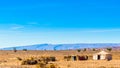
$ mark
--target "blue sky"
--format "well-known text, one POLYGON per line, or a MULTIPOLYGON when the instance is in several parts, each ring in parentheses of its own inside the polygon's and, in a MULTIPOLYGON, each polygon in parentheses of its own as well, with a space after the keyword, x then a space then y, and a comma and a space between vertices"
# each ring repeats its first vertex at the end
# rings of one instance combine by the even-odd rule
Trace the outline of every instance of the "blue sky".
POLYGON ((2 47, 6 47, 19 46, 36 44, 47 43, 57 44, 62 43, 120 43, 120 17, 120 1, 118 0, 4 0, 0 1, 0 46, 2 47))

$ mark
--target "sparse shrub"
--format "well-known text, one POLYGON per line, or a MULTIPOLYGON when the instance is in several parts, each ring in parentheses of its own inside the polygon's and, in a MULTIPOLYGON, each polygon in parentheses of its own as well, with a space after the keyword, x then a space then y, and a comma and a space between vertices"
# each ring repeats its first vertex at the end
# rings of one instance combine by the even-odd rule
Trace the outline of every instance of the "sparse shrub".
POLYGON ((48 57, 47 57, 41 57, 40 61, 46 63, 47 65, 50 60, 48 57))
POLYGON ((15 48, 12 49, 14 50, 12 51, 17 52, 17 49, 15 48))
POLYGON ((34 65, 38 63, 37 60, 33 60, 27 59, 28 60, 23 60, 22 63, 22 65, 34 65))
MULTIPOLYGON (((48 66, 45 66, 50 64, 48 62, 52 61, 56 61, 55 57, 41 57, 39 58, 31 57, 28 59, 23 60, 21 64, 24 65, 36 65, 36 68, 54 68, 54 65, 51 65, 47 67, 48 66)), ((56 68, 56 67, 55 66, 55 68, 56 68)))
POLYGON ((54 57, 49 57, 50 61, 56 61, 56 58, 54 57))
POLYGON ((53 64, 49 66, 51 67, 49 68, 55 68, 57 67, 53 64))
POLYGON ((61 68, 57 66, 58 65, 52 64, 48 64, 40 63, 36 65, 36 68, 61 68))
POLYGON ((77 52, 80 52, 81 50, 82 49, 78 49, 77 52))
POLYGON ((111 48, 107 48, 108 51, 111 51, 113 49, 111 48))
POLYGON ((22 59, 23 58, 17 57, 17 60, 21 61, 22 59))
POLYGON ((95 47, 94 49, 93 47, 93 51, 96 51, 95 47))
POLYGON ((53 64, 50 64, 46 65, 46 68, 59 68, 57 65, 53 64))
POLYGON ((46 67, 48 68, 57 68, 56 65, 52 64, 48 64, 50 65, 46 67))
POLYGON ((46 64, 44 63, 38 63, 36 66, 36 68, 46 68, 46 64))
POLYGON ((83 51, 86 51, 88 49, 84 48, 83 51))
POLYGON ((23 49, 23 51, 27 51, 27 49, 23 49))
POLYGON ((64 59, 68 61, 70 61, 71 57, 72 56, 64 56, 64 59))

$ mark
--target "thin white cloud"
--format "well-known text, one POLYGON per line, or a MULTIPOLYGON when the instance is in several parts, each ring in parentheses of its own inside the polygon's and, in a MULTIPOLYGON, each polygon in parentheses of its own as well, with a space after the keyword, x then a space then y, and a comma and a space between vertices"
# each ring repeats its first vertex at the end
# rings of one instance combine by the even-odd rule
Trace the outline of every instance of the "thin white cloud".
POLYGON ((25 27, 23 25, 19 25, 16 24, 12 25, 11 29, 14 30, 23 29, 25 27))
POLYGON ((28 25, 36 25, 40 23, 37 22, 29 22, 28 25))
POLYGON ((51 24, 46 22, 46 23, 33 22, 29 22, 25 24, 27 25, 25 26, 39 26, 37 25, 41 26, 39 25, 44 26, 50 26, 51 24))
POLYGON ((120 32, 120 29, 103 29, 99 30, 88 30, 84 32, 120 32))

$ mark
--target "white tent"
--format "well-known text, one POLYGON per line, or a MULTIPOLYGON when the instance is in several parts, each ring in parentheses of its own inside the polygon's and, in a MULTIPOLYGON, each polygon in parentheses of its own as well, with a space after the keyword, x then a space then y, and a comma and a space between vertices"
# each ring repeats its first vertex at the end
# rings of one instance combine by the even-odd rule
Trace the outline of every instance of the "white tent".
POLYGON ((112 55, 111 54, 104 51, 102 51, 93 55, 93 60, 112 60, 112 55))

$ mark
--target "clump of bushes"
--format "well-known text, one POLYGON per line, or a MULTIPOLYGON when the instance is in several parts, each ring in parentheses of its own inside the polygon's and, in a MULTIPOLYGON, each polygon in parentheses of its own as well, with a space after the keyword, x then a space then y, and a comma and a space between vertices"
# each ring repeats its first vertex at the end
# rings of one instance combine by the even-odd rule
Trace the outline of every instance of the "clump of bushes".
POLYGON ((56 58, 52 56, 50 57, 43 57, 37 58, 33 57, 23 60, 21 64, 24 65, 36 65, 36 68, 58 68, 58 66, 52 63, 53 64, 47 62, 54 61, 52 62, 56 61, 56 58))
POLYGON ((38 63, 36 66, 36 68, 45 68, 46 66, 46 64, 44 63, 38 63))
POLYGON ((27 51, 27 49, 23 49, 23 51, 27 51))
POLYGON ((27 59, 28 60, 23 60, 22 63, 22 65, 34 65, 38 63, 37 60, 33 60, 27 59))
POLYGON ((22 65, 33 65, 41 63, 48 64, 48 62, 53 61, 53 62, 57 60, 56 59, 55 57, 42 57, 38 58, 32 57, 28 59, 22 61, 22 65))
POLYGON ((107 48, 108 51, 111 51, 113 49, 111 48, 107 48))
POLYGON ((96 51, 96 49, 94 48, 91 50, 96 51))
POLYGON ((58 68, 57 65, 53 64, 50 64, 46 65, 46 68, 58 68))
POLYGON ((77 52, 80 52, 81 50, 82 49, 78 49, 77 52))
POLYGON ((64 59, 68 61, 70 61, 71 57, 72 56, 64 56, 64 59))
POLYGON ((88 49, 84 48, 83 51, 86 51, 88 49))
POLYGON ((49 57, 50 61, 56 61, 56 58, 52 56, 53 57, 49 57))
POLYGON ((36 68, 61 68, 56 65, 52 63, 53 64, 48 64, 40 63, 36 65, 36 68))

